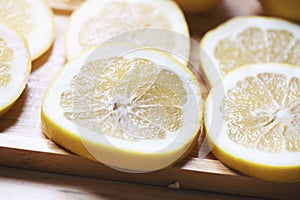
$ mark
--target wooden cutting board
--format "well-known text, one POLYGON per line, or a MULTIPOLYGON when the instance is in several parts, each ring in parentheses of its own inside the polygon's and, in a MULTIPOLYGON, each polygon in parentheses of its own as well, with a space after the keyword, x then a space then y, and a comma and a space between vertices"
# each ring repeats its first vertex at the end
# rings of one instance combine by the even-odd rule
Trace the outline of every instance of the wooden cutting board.
MULTIPOLYGON (((228 168, 216 159, 210 154, 203 159, 198 157, 199 143, 186 158, 170 168, 154 172, 137 174, 133 174, 116 171, 100 163, 86 159, 68 152, 55 144, 43 135, 41 127, 40 113, 42 98, 44 92, 50 81, 63 65, 66 61, 64 53, 63 39, 66 26, 71 12, 75 8, 81 3, 81 0, 66 1, 48 0, 55 13, 56 33, 55 41, 52 47, 41 57, 33 62, 32 72, 26 89, 20 98, 9 112, 0 118, 0 165, 66 174, 116 180, 146 184, 158 185, 177 189, 182 188, 209 191, 279 199, 295 198, 300 196, 300 183, 286 184, 273 183, 249 177, 238 173, 228 168)), ((244 0, 242 5, 239 0, 226 0, 215 10, 210 13, 195 15, 187 15, 187 18, 191 32, 193 38, 198 41, 205 32, 214 27, 231 16, 243 14, 254 14, 260 11, 260 8, 255 0, 244 0)), ((204 98, 207 94, 207 90, 205 84, 201 82, 204 98)))

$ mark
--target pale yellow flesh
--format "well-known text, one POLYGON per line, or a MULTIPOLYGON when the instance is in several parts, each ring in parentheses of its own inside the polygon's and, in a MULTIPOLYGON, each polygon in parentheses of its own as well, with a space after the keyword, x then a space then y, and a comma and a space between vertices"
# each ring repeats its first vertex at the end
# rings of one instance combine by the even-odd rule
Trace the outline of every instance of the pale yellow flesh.
POLYGON ((26 1, 20 0, 2 0, 0 3, 0 20, 3 21, 13 27, 20 33, 25 37, 29 37, 34 26, 32 18, 32 13, 33 11, 30 5, 26 1))
POLYGON ((81 71, 84 75, 74 76, 70 88, 64 91, 61 95, 61 106, 64 111, 64 115, 67 119, 83 125, 102 133, 108 135, 126 140, 153 139, 165 139, 167 132, 177 131, 180 127, 182 123, 182 107, 186 102, 186 93, 178 76, 169 71, 156 69, 154 62, 144 59, 135 59, 132 61, 122 57, 116 57, 110 59, 97 61, 88 64, 83 67, 81 71), (98 76, 93 75, 101 72, 98 76))
POLYGON ((215 58, 219 61, 221 72, 223 75, 238 67, 248 64, 271 62, 278 62, 287 63, 295 65, 300 65, 300 59, 299 55, 300 51, 300 39, 295 36, 288 30, 277 28, 279 29, 270 29, 265 31, 259 27, 252 26, 237 34, 237 36, 229 38, 225 38, 219 42, 219 43, 215 48, 214 54, 215 58))
POLYGON ((0 54, 1 52, 0 61, 0 87, 4 87, 8 85, 8 84, 11 80, 12 76, 11 71, 11 67, 8 63, 13 61, 13 54, 14 54, 13 50, 12 50, 4 39, 0 37, 0 54))
POLYGON ((42 55, 50 47, 53 42, 55 29, 54 24, 54 15, 51 9, 47 4, 46 0, 2 0, 0 3, 0 20, 8 25, 14 29, 26 39, 31 56, 31 59, 34 60, 42 55))
POLYGON ((201 66, 208 82, 209 86, 213 86, 219 82, 227 74, 238 67, 245 65, 260 63, 285 63, 293 65, 300 66, 300 26, 285 20, 270 17, 256 16, 241 16, 232 18, 206 33, 202 39, 200 45, 200 50, 201 66))
POLYGON ((77 58, 67 64, 51 83, 44 97, 42 111, 43 131, 47 136, 60 145, 78 154, 101 162, 112 167, 125 170, 142 172, 156 170, 169 166, 188 153, 198 134, 202 119, 201 92, 196 80, 189 70, 172 58, 151 51, 147 51, 140 57, 138 53, 132 57, 126 55, 125 57, 119 56, 89 62, 83 66, 84 55, 77 58), (165 62, 170 65, 161 64, 165 62))
POLYGON ((300 126, 299 122, 300 118, 300 69, 294 66, 279 64, 255 64, 238 68, 234 70, 224 77, 223 82, 214 86, 211 91, 206 102, 205 117, 205 125, 207 133, 211 141, 214 145, 213 152, 222 162, 231 167, 248 175, 271 181, 284 182, 296 182, 300 181, 300 161, 299 157, 300 153, 300 126), (216 123, 221 125, 219 129, 215 129, 216 123), (218 122, 213 119, 219 119, 218 122))
POLYGON ((228 124, 229 130, 228 135, 232 141, 250 147, 256 148, 262 151, 274 152, 274 153, 283 151, 296 152, 300 153, 300 90, 300 79, 296 77, 289 79, 285 76, 281 74, 271 73, 262 73, 254 77, 248 77, 244 80, 239 82, 236 86, 227 92, 222 107, 224 117, 228 124))
POLYGON ((182 12, 175 2, 171 1, 157 0, 150 1, 128 0, 102 0, 104 1, 91 0, 83 3, 79 8, 75 10, 71 16, 67 31, 65 37, 65 47, 67 59, 70 59, 85 51, 87 49, 93 48, 105 42, 112 40, 121 40, 124 42, 129 42, 140 46, 153 47, 175 51, 179 49, 188 49, 180 56, 188 57, 188 53, 189 45, 184 44, 184 45, 179 43, 177 33, 189 39, 189 33, 186 21, 182 12), (170 31, 169 33, 161 34, 159 36, 152 33, 149 34, 144 30, 151 29, 170 31), (127 33, 132 31, 136 31, 138 32, 127 33))
POLYGON ((81 28, 80 26, 79 36, 77 42, 84 48, 82 49, 87 49, 100 44, 114 36, 116 36, 121 33, 141 28, 153 28, 172 29, 172 24, 168 18, 165 14, 155 10, 155 8, 150 6, 146 4, 138 3, 132 3, 124 1, 118 2, 111 1, 113 2, 108 3, 100 10, 96 16, 94 16, 85 22, 81 28))
POLYGON ((26 42, 21 35, 20 35, 14 30, 4 24, 0 23, 0 96, 1 94, 0 103, 0 115, 2 115, 8 111, 13 105, 19 97, 23 91, 26 85, 31 69, 31 64, 30 60, 29 51, 26 42))

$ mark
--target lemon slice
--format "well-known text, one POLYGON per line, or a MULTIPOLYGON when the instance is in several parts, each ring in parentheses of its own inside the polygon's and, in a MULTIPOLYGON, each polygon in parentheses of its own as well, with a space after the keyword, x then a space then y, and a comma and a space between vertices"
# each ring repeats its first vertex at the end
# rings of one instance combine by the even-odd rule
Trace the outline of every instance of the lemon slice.
POLYGON ((20 33, 26 38, 29 48, 32 60, 36 59, 44 53, 51 45, 54 39, 54 17, 52 12, 44 0, 0 0, 0 20, 16 30, 20 33))
POLYGON ((274 18, 251 16, 247 17, 237 17, 229 20, 206 34, 201 41, 200 47, 201 64, 209 83, 211 86, 215 84, 226 74, 232 70, 240 66, 249 64, 275 62, 292 64, 293 65, 300 65, 300 58, 299 54, 300 50, 300 26, 286 21, 274 18))
POLYGON ((25 41, 16 31, 1 23, 0 24, 0 97, 0 115, 2 115, 9 110, 22 93, 26 85, 31 69, 31 62, 29 53, 28 48, 25 41))
MULTIPOLYGON (((173 31, 189 38, 189 34, 188 27, 181 9, 173 1, 167 0, 154 0, 150 1, 130 0, 91 0, 85 2, 72 14, 65 37, 65 48, 67 59, 70 59, 86 50, 101 44, 106 41, 118 35, 132 30, 154 28, 173 31)), ((144 40, 142 42, 136 41, 140 45, 149 46, 147 45, 168 49, 166 50, 180 49, 184 47, 183 57, 188 58, 189 48, 187 40, 185 45, 180 42, 176 41, 178 37, 168 34, 161 34, 145 33, 143 36, 144 40)), ((127 40, 133 40, 141 34, 134 32, 127 40)), ((130 41, 122 41, 124 42, 131 43, 130 41)))
POLYGON ((300 181, 300 82, 300 68, 285 64, 277 64, 268 63, 264 64, 255 64, 239 68, 227 74, 222 81, 215 85, 211 90, 207 100, 204 114, 204 118, 206 130, 209 137, 214 144, 213 152, 222 162, 231 167, 246 174, 256 177, 272 181, 285 182, 295 182, 300 181))
POLYGON ((111 55, 103 56, 107 51, 98 52, 96 57, 91 55, 86 62, 87 54, 82 55, 66 64, 49 86, 43 100, 42 113, 43 130, 48 137, 60 145, 82 156, 96 160, 115 168, 129 171, 142 172, 156 170, 169 166, 187 153, 198 134, 202 121, 201 93, 197 81, 193 75, 185 66, 180 64, 172 58, 158 51, 146 50, 133 51, 123 56, 117 55, 114 47, 111 55))

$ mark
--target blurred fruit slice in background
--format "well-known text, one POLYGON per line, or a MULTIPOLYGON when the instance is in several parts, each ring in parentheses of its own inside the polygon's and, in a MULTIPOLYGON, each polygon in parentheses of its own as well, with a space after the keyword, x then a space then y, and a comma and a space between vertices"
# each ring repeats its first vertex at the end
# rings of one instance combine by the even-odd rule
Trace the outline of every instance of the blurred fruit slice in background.
MULTIPOLYGON (((189 30, 184 16, 181 10, 177 4, 169 0, 153 0, 149 1, 129 0, 100 0, 90 0, 84 2, 79 8, 75 10, 71 16, 68 28, 65 37, 65 49, 67 58, 70 59, 86 50, 86 49, 93 48, 114 37, 126 32, 139 29, 144 29, 154 28, 168 30, 181 34, 187 38, 189 38, 189 30)), ((158 38, 154 40, 148 39, 151 44, 160 42, 163 49, 166 42, 168 46, 175 45, 175 40, 171 38, 164 39, 158 38)), ((134 41, 136 36, 132 36, 134 41)), ((189 48, 187 48, 187 55, 189 51, 189 48)), ((184 55, 185 58, 189 56, 184 55)))
POLYGON ((295 21, 300 22, 300 1, 298 0, 260 0, 261 3, 264 9, 266 15, 279 17, 295 21))
POLYGON ((31 62, 28 48, 25 39, 14 30, 4 24, 0 23, 0 116, 9 110, 22 93, 27 83, 28 79, 31 69, 31 62))
POLYGON ((54 16, 52 11, 49 7, 44 0, 0 0, 0 21, 8 25, 17 31, 24 36, 27 41, 31 56, 32 61, 40 56, 48 50, 53 42, 55 29, 54 24, 54 16))
POLYGON ((200 55, 202 68, 210 85, 214 85, 227 73, 243 65, 257 63, 269 63, 273 62, 282 63, 286 63, 300 66, 300 58, 299 54, 300 50, 300 26, 294 23, 288 21, 270 17, 252 16, 245 16, 232 18, 226 22, 221 24, 214 29, 206 33, 202 39, 200 45, 200 55))

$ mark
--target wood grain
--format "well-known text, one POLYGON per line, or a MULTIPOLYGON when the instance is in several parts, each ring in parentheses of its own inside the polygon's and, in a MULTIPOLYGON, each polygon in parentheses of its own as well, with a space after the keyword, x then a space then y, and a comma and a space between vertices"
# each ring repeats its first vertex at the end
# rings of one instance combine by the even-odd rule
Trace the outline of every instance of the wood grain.
MULTIPOLYGON (((200 143, 198 143, 192 151, 186 158, 170 168, 155 172, 139 174, 132 174, 120 172, 112 169, 100 163, 86 159, 71 153, 61 148, 45 137, 42 132, 41 127, 40 112, 43 94, 50 81, 64 64, 66 60, 65 59, 63 43, 64 32, 69 18, 69 14, 74 7, 64 8, 62 4, 54 4, 59 1, 52 1, 52 6, 56 5, 55 9, 56 37, 53 46, 41 57, 33 62, 33 69, 26 89, 20 98, 10 111, 0 118, 0 164, 4 166, 9 166, 64 174, 123 181, 153 185, 157 185, 167 187, 170 183, 179 182, 182 188, 187 189, 201 190, 217 192, 278 199, 284 199, 300 196, 300 183, 290 184, 282 184, 263 181, 240 174, 226 167, 222 163, 215 159, 213 155, 209 155, 204 159, 198 157, 200 143)), ((233 11, 226 11, 226 6, 232 8, 235 5, 233 0, 226 2, 210 14, 187 15, 187 18, 193 38, 198 41, 205 32, 231 16, 233 11), (232 3, 232 7, 227 4, 232 3)), ((201 82, 204 98, 207 94, 207 90, 204 82, 201 82)), ((245 14, 255 14, 260 11, 257 9, 245 14)), ((257 5, 251 4, 255 9, 257 5)), ((72 188, 69 195, 73 194, 72 188)), ((74 186, 78 189, 79 185, 74 186)))
POLYGON ((229 195, 181 189, 183 190, 173 190, 166 187, 162 187, 154 186, 111 181, 73 176, 59 175, 38 172, 34 171, 14 169, 10 168, 0 167, 0 198, 7 200, 17 199, 28 200, 64 200, 68 199, 85 200, 120 200, 124 199, 139 200, 151 200, 155 199, 160 200, 190 200, 195 199, 216 200, 236 200, 240 199, 247 200, 260 200, 256 198, 229 195))
POLYGON ((75 9, 79 7, 84 1, 85 0, 48 0, 48 3, 51 8, 56 12, 54 13, 60 13, 69 14, 75 9))

